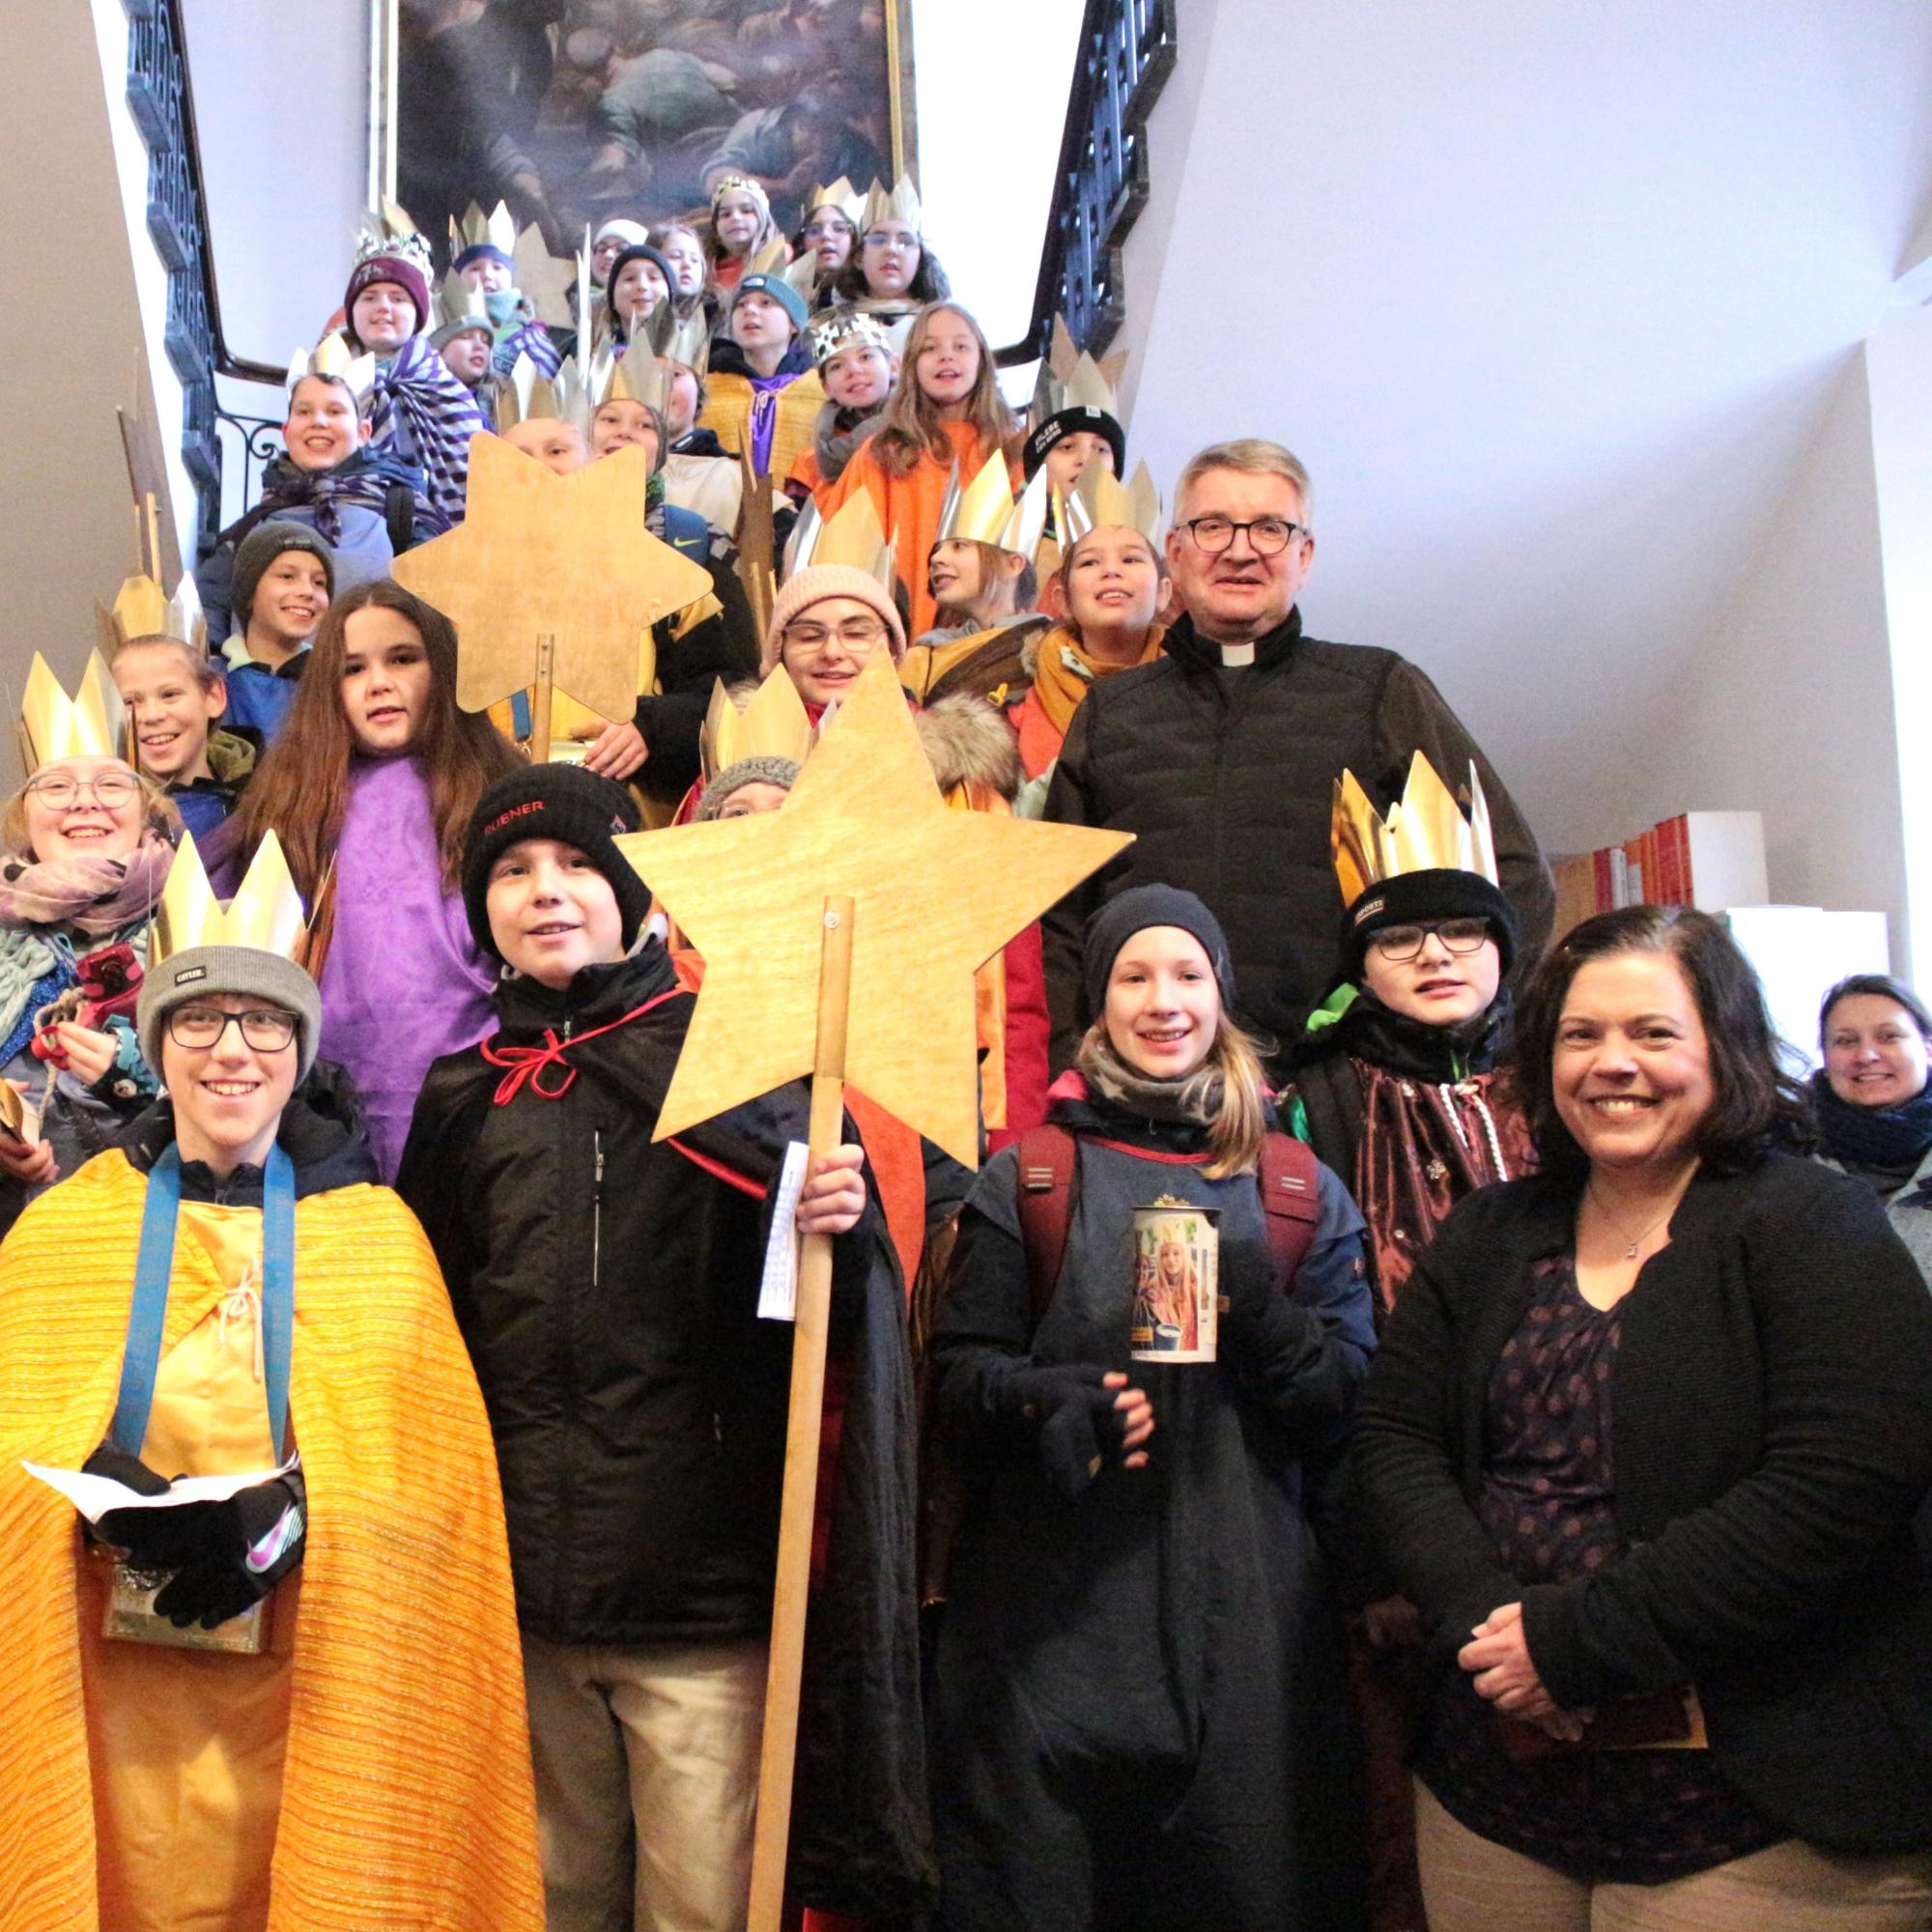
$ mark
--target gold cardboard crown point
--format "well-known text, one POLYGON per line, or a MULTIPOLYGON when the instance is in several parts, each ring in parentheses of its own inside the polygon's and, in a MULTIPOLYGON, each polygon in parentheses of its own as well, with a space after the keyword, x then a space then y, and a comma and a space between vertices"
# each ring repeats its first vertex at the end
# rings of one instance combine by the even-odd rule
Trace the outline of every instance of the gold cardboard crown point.
POLYGON ((236 895, 225 906, 216 899, 191 834, 185 832, 156 908, 150 955, 152 965, 197 946, 223 945, 244 947, 293 959, 300 958, 306 932, 306 916, 277 836, 270 829, 258 847, 236 895))
POLYGON ((198 655, 206 653, 207 623, 193 577, 185 573, 171 600, 154 579, 143 574, 125 579, 111 608, 102 611, 104 639, 112 652, 138 639, 160 637, 175 640, 198 655))
POLYGON ((782 276, 788 263, 788 245, 782 237, 776 236, 746 259, 740 281, 742 287, 743 277, 753 275, 782 276))
POLYGON ((377 256, 393 255, 408 260, 419 269, 427 283, 434 271, 432 249, 411 215, 396 200, 384 195, 378 209, 365 213, 359 225, 353 267, 377 256))
POLYGON ((517 238, 515 219, 501 199, 486 215, 476 201, 471 200, 460 222, 454 216, 449 220, 450 251, 452 259, 473 246, 486 245, 495 247, 514 260, 517 238))
POLYGON ((101 652, 91 651, 79 684, 71 697, 41 653, 36 652, 26 680, 20 720, 26 736, 30 773, 58 758, 88 756, 126 758, 126 709, 101 652))
POLYGON ((953 466, 934 541, 962 540, 1002 548, 1015 513, 1010 474, 1004 452, 996 449, 981 465, 962 490, 958 464, 953 466))
POLYGON ((373 353, 357 355, 351 351, 344 336, 333 331, 311 350, 299 347, 291 358, 285 384, 291 394, 298 383, 311 375, 340 381, 351 389, 359 410, 373 386, 379 369, 373 353))
POLYGON ((742 173, 726 172, 714 184, 710 195, 710 204, 714 211, 724 195, 732 191, 744 191, 769 212, 769 197, 760 183, 742 173))
MULTIPOLYGON (((830 519, 819 520, 813 509, 810 528, 798 537, 788 575, 812 566, 842 565, 866 571, 891 595, 895 582, 895 555, 869 491, 858 489, 830 519)), ((809 513, 801 513, 800 524, 803 530, 809 513)))
POLYGON ((909 175, 901 175, 889 193, 877 180, 872 183, 865 204, 860 224, 862 234, 868 233, 887 219, 902 221, 917 235, 922 234, 922 209, 919 194, 909 175))
POLYGON ((1473 761, 1469 767, 1468 818, 1421 751, 1415 752, 1402 795, 1383 818, 1349 769, 1335 786, 1331 821, 1331 847, 1338 880, 1346 902, 1351 904, 1366 889, 1396 876, 1428 869, 1464 870, 1500 885, 1488 807, 1473 761))
MULTIPOLYGON (((1069 546, 1096 527, 1117 526, 1135 529, 1152 545, 1161 515, 1159 496, 1144 460, 1136 468, 1130 483, 1123 486, 1105 464, 1090 461, 1070 494, 1061 498, 1057 526, 1064 545, 1069 546)), ((1046 473, 1043 464, 1035 480, 1046 473)))
POLYGON ((828 185, 815 186, 802 204, 801 229, 820 208, 830 207, 841 214, 857 228, 865 210, 866 198, 848 178, 842 175, 828 185))
POLYGON ((571 424, 587 435, 592 412, 585 384, 574 357, 564 357, 554 376, 547 376, 527 355, 522 352, 497 390, 497 415, 499 432, 530 420, 555 418, 571 424))
POLYGON ((452 269, 438 287, 436 294, 436 315, 433 327, 439 330, 461 324, 489 330, 493 329, 487 304, 487 297, 480 288, 473 288, 452 269))
POLYGON ((612 401, 633 401, 653 409, 664 418, 668 411, 668 371, 658 357, 649 353, 647 344, 619 355, 612 348, 600 356, 592 371, 589 386, 592 412, 612 401))
POLYGON ((721 681, 715 684, 702 736, 703 765, 706 779, 750 756, 778 756, 802 764, 814 742, 812 724, 790 676, 779 670, 764 678, 742 708, 721 681))

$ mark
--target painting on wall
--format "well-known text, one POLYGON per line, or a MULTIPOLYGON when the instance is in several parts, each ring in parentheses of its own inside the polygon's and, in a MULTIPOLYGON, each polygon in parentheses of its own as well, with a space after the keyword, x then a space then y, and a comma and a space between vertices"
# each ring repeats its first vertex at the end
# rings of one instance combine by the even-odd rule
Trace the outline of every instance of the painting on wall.
POLYGON ((889 185, 913 159, 907 0, 377 0, 388 10, 394 76, 392 112, 378 118, 379 138, 393 138, 394 193, 440 252, 451 216, 504 199, 520 224, 535 221, 558 255, 578 247, 585 228, 616 215, 646 222, 700 214, 717 175, 735 171, 762 182, 782 233, 796 230, 801 196, 844 175, 863 192, 874 177, 889 185))

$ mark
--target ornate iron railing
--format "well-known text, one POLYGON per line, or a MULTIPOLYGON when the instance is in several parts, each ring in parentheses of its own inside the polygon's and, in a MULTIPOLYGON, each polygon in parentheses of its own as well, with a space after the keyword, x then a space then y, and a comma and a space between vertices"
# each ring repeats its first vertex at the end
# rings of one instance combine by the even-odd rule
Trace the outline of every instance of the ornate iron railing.
POLYGON ((1088 0, 1075 66, 1045 243, 1028 335, 997 355, 1003 366, 1033 360, 1046 352, 1055 314, 1063 314, 1075 344, 1099 355, 1125 319, 1121 251, 1150 193, 1145 130, 1148 117, 1174 66, 1177 44, 1174 0, 1088 0))
POLYGON ((215 379, 218 375, 280 385, 282 371, 232 355, 223 337, 180 0, 123 0, 130 27, 127 100, 149 153, 147 229, 168 274, 164 351, 185 390, 181 455, 197 493, 196 553, 206 550, 220 527, 223 462, 218 424, 226 422, 239 430, 249 452, 259 433, 218 407, 215 379))

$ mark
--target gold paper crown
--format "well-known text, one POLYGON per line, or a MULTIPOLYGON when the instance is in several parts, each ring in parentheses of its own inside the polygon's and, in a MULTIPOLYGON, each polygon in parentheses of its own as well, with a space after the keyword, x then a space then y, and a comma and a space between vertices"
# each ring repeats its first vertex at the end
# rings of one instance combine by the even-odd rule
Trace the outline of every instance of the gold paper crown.
POLYGON ((471 288, 453 269, 436 290, 436 314, 431 327, 438 332, 460 325, 495 332, 488 311, 486 295, 479 289, 471 288))
POLYGON ((668 405, 668 372, 658 357, 649 353, 648 344, 640 344, 637 350, 617 357, 608 347, 593 365, 588 384, 591 411, 612 401, 625 400, 640 403, 666 415, 668 405))
POLYGON ((369 394, 378 374, 377 358, 371 354, 354 355, 342 333, 330 332, 311 351, 299 347, 291 358, 285 384, 291 394, 299 382, 313 375, 342 381, 351 389, 359 410, 369 394))
POLYGON ((821 519, 814 503, 808 501, 801 513, 787 551, 787 578, 806 568, 830 565, 853 566, 873 577, 891 596, 896 582, 895 546, 882 526, 870 491, 857 490, 830 519, 821 519))
MULTIPOLYGON (((1136 530, 1153 545, 1161 513, 1160 499, 1145 460, 1137 465, 1130 482, 1123 486, 1105 464, 1090 461, 1069 495, 1057 497, 1056 526, 1064 545, 1067 547, 1095 527, 1118 526, 1136 530)), ((1034 479, 1037 484, 1047 472, 1043 465, 1034 479)))
POLYGON ((740 190, 748 193, 769 212, 769 196, 760 183, 742 173, 728 172, 720 177, 711 189, 709 198, 710 206, 715 210, 719 201, 727 191, 740 190))
POLYGON ((500 199, 487 215, 477 202, 471 201, 460 221, 453 215, 448 222, 451 260, 472 246, 489 245, 514 260, 517 238, 516 223, 505 203, 500 199))
POLYGON ((801 204, 800 228, 810 221, 812 214, 822 207, 831 207, 840 213, 857 228, 866 207, 866 198, 849 179, 843 175, 828 185, 815 186, 801 204))
MULTIPOLYGON (((1016 503, 1010 489, 1010 473, 1004 454, 995 450, 962 491, 957 462, 951 474, 934 541, 958 540, 975 542, 1031 556, 1043 530, 1048 498, 1045 488, 1028 490, 1016 503)), ((1045 473, 1043 468, 1036 476, 1036 484, 1045 473)))
POLYGON ((39 652, 35 654, 26 683, 20 720, 24 739, 23 750, 29 774, 55 759, 78 756, 126 757, 126 710, 105 661, 98 649, 91 652, 75 694, 71 696, 39 652))
POLYGON ((1035 428, 1064 410, 1080 406, 1100 410, 1119 421, 1118 383, 1125 368, 1126 352, 1122 351, 1098 362, 1086 351, 1076 351, 1063 316, 1056 316, 1048 355, 1040 362, 1029 421, 1035 428))
POLYGON ((391 198, 384 195, 379 208, 362 215, 352 269, 376 256, 395 256, 409 261, 419 269, 427 284, 434 271, 431 247, 407 211, 391 198))
POLYGON ((782 237, 775 236, 746 259, 738 286, 742 287, 744 276, 764 275, 783 278, 788 265, 788 245, 782 237))
POLYGON ((497 392, 497 420, 499 433, 518 423, 546 418, 561 419, 587 435, 593 410, 587 388, 574 357, 564 357, 554 376, 546 376, 527 355, 521 352, 508 376, 499 383, 497 392))
POLYGON ((708 368, 709 329, 702 309, 688 317, 680 318, 673 313, 673 301, 666 300, 647 318, 646 330, 650 347, 658 356, 681 363, 701 377, 708 368))
POLYGON ((571 328, 575 323, 572 308, 573 288, 581 291, 588 287, 589 230, 586 224, 584 247, 576 261, 554 255, 540 228, 531 222, 518 234, 513 253, 514 284, 533 309, 536 319, 549 327, 571 328))
POLYGON ((206 654, 207 623, 192 575, 184 574, 173 599, 168 598, 158 582, 147 575, 130 576, 124 582, 111 608, 96 605, 103 643, 110 659, 122 646, 137 639, 160 636, 181 643, 199 657, 206 654))
POLYGON ((150 966, 194 947, 219 945, 244 947, 298 961, 304 949, 307 920, 277 836, 271 829, 264 836, 236 895, 225 906, 216 899, 191 834, 184 834, 156 908, 150 949, 150 966))
POLYGON ((862 235, 869 232, 886 219, 901 220, 917 234, 922 234, 922 209, 919 194, 909 175, 901 175, 890 193, 874 179, 866 200, 860 224, 862 235))
POLYGON ((741 710, 722 681, 716 682, 701 736, 704 774, 707 780, 732 764, 753 756, 781 756, 802 764, 813 743, 813 727, 791 677, 777 673, 764 679, 741 710))
POLYGON ((840 349, 856 341, 892 355, 892 346, 884 328, 872 315, 849 306, 833 309, 811 325, 811 342, 815 361, 820 368, 840 349))
POLYGON ((1466 795, 1468 817, 1421 751, 1415 752, 1402 796, 1383 820, 1353 775, 1347 769, 1335 786, 1330 838, 1335 867, 1345 903, 1352 904, 1367 888, 1402 874, 1430 869, 1452 869, 1472 872, 1499 886, 1490 815, 1475 766, 1471 762, 1466 795))
POLYGON ((814 253, 808 248, 781 270, 782 279, 804 298, 809 309, 812 304, 817 289, 817 261, 814 253))

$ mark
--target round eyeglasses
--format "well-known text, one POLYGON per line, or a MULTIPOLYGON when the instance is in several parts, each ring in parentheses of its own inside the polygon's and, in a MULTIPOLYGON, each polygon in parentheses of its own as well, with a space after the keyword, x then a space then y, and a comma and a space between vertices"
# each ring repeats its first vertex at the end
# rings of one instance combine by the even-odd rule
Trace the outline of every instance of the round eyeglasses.
POLYGON ((78 779, 67 773, 55 773, 33 779, 26 787, 43 806, 54 810, 62 810, 74 804, 84 789, 100 806, 112 810, 127 806, 140 793, 140 782, 131 773, 109 771, 89 779, 78 779))

